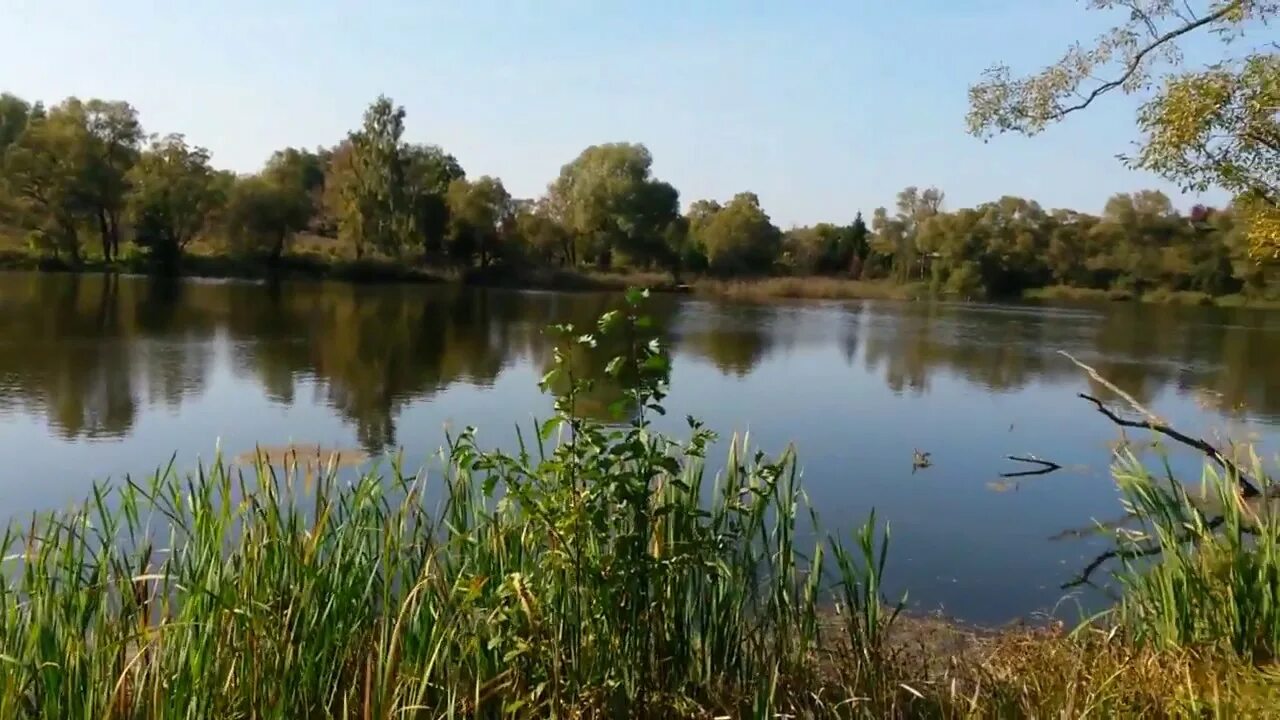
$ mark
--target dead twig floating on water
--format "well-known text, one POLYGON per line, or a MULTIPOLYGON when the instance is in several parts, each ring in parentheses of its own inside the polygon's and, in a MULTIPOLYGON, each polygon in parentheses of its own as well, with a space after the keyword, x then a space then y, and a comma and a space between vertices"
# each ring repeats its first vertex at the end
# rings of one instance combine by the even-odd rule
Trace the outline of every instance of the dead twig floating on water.
POLYGON ((999 477, 1004 478, 1012 478, 1044 475, 1062 469, 1062 466, 1054 462, 1038 459, 1033 456, 1023 457, 1009 455, 1007 459, 1018 462, 1039 465, 1040 469, 1014 472, 1000 473, 999 477))
POLYGON ((1096 370, 1065 351, 1058 352, 1082 369, 1095 381, 1127 402, 1134 411, 1144 416, 1145 420, 1130 420, 1122 418, 1106 406, 1102 400, 1086 393, 1079 393, 1079 397, 1093 403, 1099 412, 1119 426, 1151 430, 1199 451, 1224 470, 1235 480, 1243 497, 1255 497, 1260 495, 1258 485, 1229 458, 1214 446, 1202 439, 1186 435, 1170 426, 1128 394, 1100 375, 1096 370))

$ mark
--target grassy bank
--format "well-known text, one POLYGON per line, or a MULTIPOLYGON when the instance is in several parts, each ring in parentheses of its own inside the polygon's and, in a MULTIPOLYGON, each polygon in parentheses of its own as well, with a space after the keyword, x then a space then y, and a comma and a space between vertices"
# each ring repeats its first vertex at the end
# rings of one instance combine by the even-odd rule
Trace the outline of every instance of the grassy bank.
POLYGON ((869 526, 849 540, 799 548, 792 533, 803 507, 790 458, 758 465, 734 454, 708 505, 692 499, 705 480, 690 464, 676 478, 661 473, 640 508, 601 506, 591 494, 603 476, 579 481, 587 490, 575 500, 567 467, 536 466, 548 477, 520 477, 514 461, 476 453, 466 437, 456 446, 438 511, 423 499, 429 484, 419 477, 369 474, 349 485, 326 473, 248 467, 245 476, 219 463, 190 478, 164 472, 146 482, 100 491, 80 509, 35 523, 6 542, 8 580, 0 598, 0 713, 9 718, 254 717, 774 717, 777 712, 814 717, 1256 717, 1280 703, 1280 689, 1268 675, 1221 644, 1178 642, 1166 646, 1127 631, 1087 630, 1074 635, 1052 628, 965 635, 959 645, 939 646, 937 637, 965 633, 894 615, 878 602, 883 546, 869 526), (494 491, 520 498, 498 503, 494 491))
POLYGON ((1205 306, 1270 308, 1280 308, 1280 300, 1253 297, 1237 294, 1217 296, 1195 291, 1183 291, 1155 290, 1139 294, 1125 290, 1106 290, 1056 285, 1043 288, 1035 288, 1024 291, 1022 297, 1029 300, 1084 302, 1119 302, 1140 301, 1145 303, 1205 306))
POLYGON ((929 297, 928 286, 919 283, 899 284, 886 281, 867 281, 830 277, 782 277, 739 280, 700 279, 691 283, 694 291, 701 294, 738 300, 764 300, 779 298, 837 300, 850 299, 878 299, 911 300, 929 297))
POLYGON ((78 508, 23 523, 4 536, 0 613, 0 718, 778 717, 1242 717, 1280 706, 1280 689, 1266 671, 1280 645, 1280 546, 1269 506, 1242 504, 1231 479, 1207 475, 1223 517, 1211 522, 1192 498, 1123 457, 1115 473, 1146 533, 1118 535, 1116 551, 1127 558, 1153 541, 1165 554, 1153 564, 1124 564, 1120 573, 1126 596, 1110 617, 1071 635, 1055 628, 999 633, 972 633, 902 617, 879 585, 891 568, 889 531, 871 518, 860 530, 801 546, 797 529, 811 518, 792 454, 767 459, 736 440, 715 477, 704 471, 711 433, 691 419, 688 438, 680 441, 652 432, 647 419, 660 411, 667 380, 666 357, 630 293, 628 306, 589 328, 561 328, 561 358, 607 334, 624 339, 629 348, 608 369, 628 390, 624 423, 606 425, 578 418, 574 409, 585 382, 565 360, 543 382, 559 390, 554 418, 530 430, 514 455, 483 450, 470 430, 448 442, 442 476, 408 475, 396 467, 339 479, 336 458, 320 469, 300 461, 235 468, 219 462, 185 478, 169 467, 147 480, 99 488, 78 508))
MULTIPOLYGON (((746 301, 766 301, 772 299, 917 299, 929 296, 927 287, 921 284, 900 285, 886 281, 861 281, 830 277, 786 277, 727 280, 711 278, 689 278, 681 283, 668 273, 656 271, 600 271, 585 269, 535 268, 512 271, 499 266, 464 271, 382 258, 335 258, 312 252, 288 253, 274 266, 256 258, 240 258, 223 254, 195 252, 184 256, 176 272, 183 276, 211 278, 261 279, 273 276, 369 282, 458 282, 475 286, 568 291, 622 291, 629 287, 648 287, 657 292, 679 292, 746 301)), ((90 257, 73 264, 63 260, 52 260, 26 251, 0 248, 0 269, 57 272, 116 272, 146 274, 155 270, 144 258, 135 256, 108 263, 90 257)))
MULTIPOLYGON (((871 299, 918 300, 937 296, 926 282, 899 283, 888 280, 859 280, 830 276, 803 276, 720 278, 699 276, 675 277, 663 271, 627 270, 600 271, 583 268, 504 267, 500 265, 465 270, 424 263, 420 261, 378 257, 355 258, 344 244, 322 236, 304 235, 297 238, 277 263, 269 263, 265 258, 237 256, 218 243, 196 242, 184 255, 176 272, 189 277, 261 279, 271 277, 293 277, 361 282, 457 282, 479 286, 570 291, 620 291, 630 287, 648 287, 657 292, 679 292, 740 301, 766 301, 777 299, 847 300, 871 299)), ((1026 300, 1079 302, 1134 301, 1168 304, 1238 307, 1280 308, 1280 300, 1235 295, 1213 296, 1201 292, 1157 290, 1139 294, 1123 290, 1103 290, 1059 285, 1025 290, 1021 295, 1026 300)), ((8 237, 0 236, 0 270, 25 270, 71 272, 121 272, 143 274, 155 271, 143 256, 134 254, 108 264, 91 255, 75 263, 47 258, 8 237)))

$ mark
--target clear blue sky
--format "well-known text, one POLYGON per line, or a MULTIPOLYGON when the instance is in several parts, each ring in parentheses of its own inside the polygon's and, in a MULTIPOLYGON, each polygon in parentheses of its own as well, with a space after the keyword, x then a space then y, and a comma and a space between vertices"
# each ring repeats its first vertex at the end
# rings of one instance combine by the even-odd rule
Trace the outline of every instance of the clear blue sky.
POLYGON ((1154 187, 1167 190, 1182 207, 1191 203, 1153 176, 1126 170, 1115 157, 1135 140, 1134 100, 1117 96, 1032 140, 1003 136, 986 145, 964 133, 967 88, 993 60, 1030 71, 1053 59, 1072 39, 1090 39, 1108 18, 1085 12, 1079 0, 837 0, 805 2, 710 0, 498 0, 333 2, 326 0, 213 0, 208 2, 120 0, 0 0, 0 89, 51 103, 70 95, 129 100, 150 132, 181 132, 212 151, 216 165, 244 172, 255 170, 275 148, 334 144, 359 122, 363 108, 382 92, 407 107, 407 139, 439 144, 457 156, 470 175, 498 174, 515 196, 535 196, 584 146, 607 141, 643 141, 655 155, 655 174, 680 189, 684 203, 752 189, 779 225, 851 219, 855 211, 890 204, 901 187, 936 185, 946 191, 948 207, 968 206, 1009 193, 1035 199, 1046 206, 1098 211, 1111 193, 1154 187))

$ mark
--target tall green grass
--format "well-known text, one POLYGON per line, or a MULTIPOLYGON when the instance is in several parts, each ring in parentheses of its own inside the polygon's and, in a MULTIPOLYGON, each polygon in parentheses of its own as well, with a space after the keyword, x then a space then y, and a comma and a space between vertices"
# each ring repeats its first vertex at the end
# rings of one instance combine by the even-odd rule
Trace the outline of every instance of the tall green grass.
POLYGON ((762 716, 772 707, 829 702, 814 682, 823 633, 842 633, 860 652, 841 679, 846 683, 878 673, 884 624, 877 587, 886 549, 868 527, 850 552, 838 542, 799 548, 796 525, 805 511, 794 457, 765 458, 734 439, 723 471, 712 479, 703 469, 712 434, 692 420, 689 439, 681 443, 651 431, 647 418, 661 409, 666 357, 633 305, 586 332, 560 327, 567 343, 594 343, 605 334, 622 334, 628 350, 608 370, 628 384, 630 421, 602 425, 574 415, 575 397, 590 384, 564 363, 544 383, 568 385, 555 414, 512 454, 482 451, 471 429, 450 440, 442 476, 406 475, 399 467, 344 482, 334 465, 315 474, 295 464, 278 471, 261 463, 243 472, 220 461, 185 478, 170 466, 146 481, 96 488, 83 507, 33 520, 4 537, 4 579, 0 587, 0 718, 355 718, 703 715, 762 716), (839 596, 841 624, 822 623, 819 608, 839 596), (823 564, 828 551, 838 560, 834 577, 823 564))
POLYGON ((1261 498, 1244 498, 1235 479, 1206 465, 1200 490, 1190 490, 1168 475, 1159 479, 1129 453, 1121 456, 1114 474, 1127 499, 1130 513, 1141 520, 1141 532, 1120 535, 1119 552, 1126 562, 1117 575, 1123 586, 1122 600, 1117 609, 1117 620, 1138 642, 1151 642, 1162 648, 1220 646, 1254 662, 1275 660, 1280 642, 1280 496, 1254 456, 1252 474, 1261 484, 1261 498))

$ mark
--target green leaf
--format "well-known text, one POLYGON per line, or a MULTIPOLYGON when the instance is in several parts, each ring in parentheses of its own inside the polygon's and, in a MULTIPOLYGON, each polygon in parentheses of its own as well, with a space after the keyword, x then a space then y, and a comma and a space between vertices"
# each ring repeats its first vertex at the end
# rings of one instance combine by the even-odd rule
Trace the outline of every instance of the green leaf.
POLYGON ((666 372, 669 367, 669 360, 662 354, 648 356, 641 365, 641 369, 646 372, 661 373, 666 372))
POLYGON ((617 377, 621 372, 626 359, 622 356, 616 356, 609 361, 606 366, 604 371, 608 376, 617 377))
POLYGON ((545 440, 550 438, 562 421, 562 419, 558 417, 553 417, 543 422, 539 429, 539 434, 541 438, 545 440))
POLYGON ((548 372, 539 380, 539 386, 545 391, 559 378, 560 372, 559 368, 554 368, 548 372))
POLYGON ((598 320, 597 326, 601 333, 608 333, 613 327, 617 325, 621 317, 621 312, 617 310, 605 312, 598 320))
POLYGON ((624 399, 620 399, 609 404, 608 409, 609 413, 613 418, 618 419, 622 418, 627 414, 628 400, 624 399))

